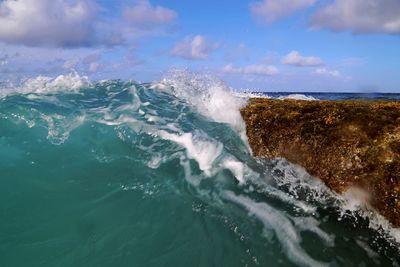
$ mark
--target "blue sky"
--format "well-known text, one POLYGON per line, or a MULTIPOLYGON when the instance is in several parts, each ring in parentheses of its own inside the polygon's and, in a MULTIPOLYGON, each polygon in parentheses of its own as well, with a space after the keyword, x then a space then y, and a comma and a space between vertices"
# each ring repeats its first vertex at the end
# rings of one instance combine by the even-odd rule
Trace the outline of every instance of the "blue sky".
POLYGON ((145 82, 159 79, 172 68, 187 69, 195 71, 210 73, 221 78, 234 88, 270 91, 361 91, 400 92, 400 0, 253 0, 186 1, 160 0, 0 0, 0 82, 15 82, 40 75, 55 76, 75 71, 92 79, 131 79, 145 82))

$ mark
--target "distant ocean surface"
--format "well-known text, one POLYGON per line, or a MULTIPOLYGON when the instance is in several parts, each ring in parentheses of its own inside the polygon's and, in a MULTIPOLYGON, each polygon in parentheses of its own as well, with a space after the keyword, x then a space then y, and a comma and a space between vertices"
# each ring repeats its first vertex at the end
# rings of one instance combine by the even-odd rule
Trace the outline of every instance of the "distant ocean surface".
POLYGON ((250 92, 249 95, 257 97, 258 96, 274 98, 281 98, 279 99, 287 98, 298 99, 313 100, 400 100, 400 93, 340 93, 318 92, 259 92, 250 92))
POLYGON ((207 76, 177 73, 156 82, 142 84, 131 81, 116 80, 92 82, 75 74, 53 78, 43 77, 28 80, 21 85, 12 87, 3 84, 0 90, 0 266, 199 266, 400 266, 400 233, 375 212, 361 208, 362 204, 348 196, 336 195, 300 168, 290 164, 283 159, 263 160, 252 157, 245 134, 245 126, 238 111, 251 96, 259 96, 276 98, 317 99, 381 99, 400 100, 400 94, 286 93, 234 93, 222 82, 207 76))

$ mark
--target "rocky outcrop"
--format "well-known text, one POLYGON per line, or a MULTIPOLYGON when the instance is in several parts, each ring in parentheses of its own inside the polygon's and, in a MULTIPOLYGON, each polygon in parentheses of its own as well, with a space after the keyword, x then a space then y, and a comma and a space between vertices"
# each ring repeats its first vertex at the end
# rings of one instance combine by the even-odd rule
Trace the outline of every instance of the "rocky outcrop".
POLYGON ((283 157, 291 162, 302 166, 312 175, 324 181, 328 187, 339 193, 344 191, 353 186, 364 189, 370 194, 370 204, 391 222, 395 227, 400 227, 400 102, 388 101, 320 101, 278 100, 255 98, 249 101, 248 105, 240 111, 246 123, 249 142, 255 156, 270 158, 283 157))

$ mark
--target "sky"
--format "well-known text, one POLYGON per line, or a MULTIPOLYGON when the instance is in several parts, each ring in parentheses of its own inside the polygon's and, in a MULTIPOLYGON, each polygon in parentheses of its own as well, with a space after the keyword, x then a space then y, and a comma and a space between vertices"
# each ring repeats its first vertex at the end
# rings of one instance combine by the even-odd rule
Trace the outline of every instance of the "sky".
POLYGON ((41 75, 51 77, 71 73, 88 76, 91 80, 120 79, 147 82, 159 79, 173 69, 185 69, 196 72, 211 74, 223 80, 236 90, 324 92, 400 92, 400 0, 202 0, 0 0, 0 83, 16 82, 41 75))

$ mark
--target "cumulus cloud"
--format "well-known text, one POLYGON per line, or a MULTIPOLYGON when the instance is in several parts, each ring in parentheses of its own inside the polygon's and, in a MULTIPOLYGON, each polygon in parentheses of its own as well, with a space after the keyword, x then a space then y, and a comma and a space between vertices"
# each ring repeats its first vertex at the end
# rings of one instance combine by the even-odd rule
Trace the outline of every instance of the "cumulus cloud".
POLYGON ((73 71, 71 72, 77 71, 81 73, 93 73, 99 70, 104 66, 101 63, 101 55, 98 53, 92 53, 90 54, 83 54, 79 57, 75 56, 69 58, 59 57, 49 61, 45 65, 45 66, 40 68, 40 72, 52 72, 73 71))
POLYGON ((282 60, 282 63, 288 65, 292 65, 300 67, 305 67, 320 66, 324 64, 323 60, 321 58, 312 56, 304 57, 306 56, 301 56, 299 52, 297 51, 291 51, 290 53, 285 56, 282 60))
POLYGON ((109 28, 108 32, 115 33, 114 38, 124 41, 128 40, 131 44, 134 41, 144 37, 155 36, 161 36, 166 35, 173 31, 178 15, 174 10, 157 5, 153 5, 147 0, 139 0, 133 5, 125 6, 122 12, 122 16, 121 21, 115 23, 110 26, 104 25, 104 26, 109 28))
POLYGON ((0 40, 6 43, 17 44, 22 44, 32 46, 48 45, 49 46, 74 46, 87 45, 95 40, 93 20, 98 7, 92 0, 77 0, 73 2, 60 0, 5 0, 0 3, 0 40))
POLYGON ((178 43, 174 46, 170 52, 170 55, 180 57, 191 60, 203 60, 208 59, 209 55, 212 51, 216 50, 218 46, 216 43, 212 44, 208 43, 206 39, 203 35, 197 35, 193 37, 186 37, 183 41, 178 43))
POLYGON ((146 26, 165 25, 175 21, 177 17, 177 13, 173 10, 160 6, 153 6, 147 1, 142 1, 135 6, 130 7, 126 7, 123 12, 123 15, 126 20, 132 23, 136 26, 146 26))
POLYGON ((354 33, 379 33, 400 34, 400 0, 337 0, 332 3, 327 5, 319 10, 312 16, 311 23, 311 27, 314 29, 329 29, 333 31, 350 31, 354 33))
POLYGON ((123 12, 111 20, 105 20, 100 12, 107 12, 104 8, 100 6, 96 0, 2 0, 0 4, 0 41, 9 44, 20 44, 28 46, 45 47, 60 47, 64 48, 73 47, 107 46, 124 45, 146 35, 155 35, 157 27, 163 27, 176 19, 177 15, 175 11, 159 6, 152 6, 148 0, 140 1, 133 5, 124 7, 123 12))
POLYGON ((326 68, 319 68, 315 70, 314 73, 317 74, 325 76, 334 77, 340 77, 341 75, 339 71, 337 70, 330 70, 326 68))
POLYGON ((231 64, 227 64, 229 65, 224 66, 222 70, 223 73, 234 73, 241 74, 254 75, 273 76, 279 74, 279 70, 274 66, 257 64, 249 65, 242 67, 236 67, 231 64))
POLYGON ((262 0, 264 1, 259 1, 251 4, 250 7, 252 13, 255 17, 261 21, 268 23, 272 23, 284 17, 290 16, 297 11, 307 8, 313 5, 317 0, 262 0))

